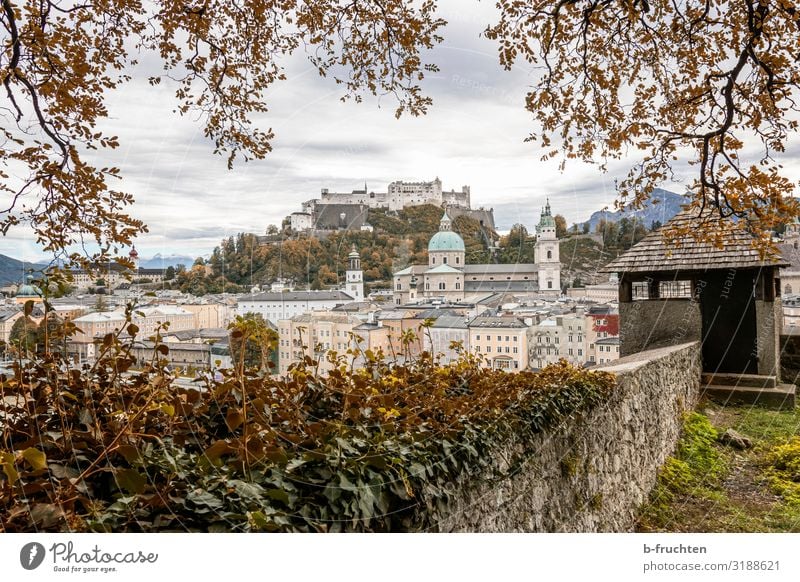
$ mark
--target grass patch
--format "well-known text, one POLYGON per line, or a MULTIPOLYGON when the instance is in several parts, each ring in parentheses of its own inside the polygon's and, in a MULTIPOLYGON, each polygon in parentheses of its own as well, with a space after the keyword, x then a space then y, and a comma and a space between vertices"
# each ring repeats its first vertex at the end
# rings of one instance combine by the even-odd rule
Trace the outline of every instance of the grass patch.
POLYGON ((683 432, 673 456, 667 459, 659 474, 657 484, 640 516, 641 525, 646 529, 659 529, 676 520, 676 502, 679 498, 692 497, 719 502, 725 500, 720 485, 722 477, 727 473, 727 463, 717 444, 718 432, 706 416, 693 412, 686 415, 684 421, 683 432))
POLYGON ((637 531, 689 532, 800 532, 800 411, 774 411, 748 406, 724 406, 709 404, 702 410, 707 414, 692 413, 686 417, 683 434, 672 457, 665 463, 648 503, 640 509, 637 531), (717 440, 717 435, 731 427, 751 438, 754 444, 753 449, 741 451, 723 446, 717 440))

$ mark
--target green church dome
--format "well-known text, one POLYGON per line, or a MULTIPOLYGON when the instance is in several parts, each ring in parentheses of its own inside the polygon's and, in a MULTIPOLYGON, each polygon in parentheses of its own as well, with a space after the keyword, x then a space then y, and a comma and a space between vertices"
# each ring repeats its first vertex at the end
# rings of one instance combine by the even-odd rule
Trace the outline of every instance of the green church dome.
POLYGON ((38 297, 42 295, 41 291, 38 287, 26 283, 21 286, 18 290, 16 294, 17 297, 38 297))
POLYGON ((463 252, 465 251, 465 247, 463 239, 457 233, 450 231, 439 231, 430 240, 428 248, 428 252, 435 251, 458 251, 463 252))

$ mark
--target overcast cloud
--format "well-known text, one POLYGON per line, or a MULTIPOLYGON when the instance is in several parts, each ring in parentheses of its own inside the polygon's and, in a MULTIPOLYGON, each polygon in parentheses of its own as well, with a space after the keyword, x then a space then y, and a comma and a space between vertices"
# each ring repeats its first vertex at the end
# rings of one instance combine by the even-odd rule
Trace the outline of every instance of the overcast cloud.
MULTIPOLYGON (((442 14, 449 21, 444 42, 432 54, 441 71, 427 79, 423 87, 435 102, 428 116, 395 120, 392 99, 367 99, 361 104, 341 103, 339 89, 330 79, 321 79, 302 57, 288 64, 288 80, 275 86, 268 99, 269 110, 260 125, 274 130, 273 151, 265 160, 237 164, 232 171, 227 170, 225 160, 212 154, 212 145, 203 137, 201 124, 173 113, 173 89, 167 83, 153 89, 145 80, 155 61, 147 59, 133 72, 134 80, 108 98, 111 117, 103 128, 121 137, 118 151, 104 152, 99 164, 120 166, 123 179, 116 187, 133 193, 137 201, 131 212, 149 225, 150 231, 135 242, 143 257, 160 254, 207 255, 223 237, 243 231, 261 233, 326 188, 347 192, 366 183, 371 190, 384 190, 392 180, 429 180, 440 176, 446 189, 471 185, 473 206, 495 207, 495 219, 501 231, 517 221, 532 227, 548 195, 555 212, 563 214, 569 223, 586 220, 592 212, 614 202, 613 176, 624 174, 629 162, 616 164, 606 176, 593 166, 572 163, 562 175, 555 162, 540 162, 540 150, 523 140, 534 128, 531 115, 523 109, 524 95, 532 73, 521 66, 506 72, 499 66, 494 43, 478 35, 492 17, 493 7, 485 2, 465 10, 462 3, 443 1, 442 14)), ((29 233, 19 228, 0 241, 0 253, 28 260, 40 255, 29 233)))

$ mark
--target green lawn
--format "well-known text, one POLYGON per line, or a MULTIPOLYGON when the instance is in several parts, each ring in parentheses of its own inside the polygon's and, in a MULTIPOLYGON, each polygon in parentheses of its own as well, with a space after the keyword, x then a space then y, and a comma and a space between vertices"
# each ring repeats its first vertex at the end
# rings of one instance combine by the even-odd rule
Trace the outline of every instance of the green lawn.
POLYGON ((641 509, 637 531, 648 532, 800 532, 800 411, 772 411, 750 406, 724 406, 706 403, 694 414, 687 416, 683 436, 674 454, 665 465, 648 503, 641 509), (751 439, 754 447, 743 452, 720 444, 715 438, 730 427, 751 439))

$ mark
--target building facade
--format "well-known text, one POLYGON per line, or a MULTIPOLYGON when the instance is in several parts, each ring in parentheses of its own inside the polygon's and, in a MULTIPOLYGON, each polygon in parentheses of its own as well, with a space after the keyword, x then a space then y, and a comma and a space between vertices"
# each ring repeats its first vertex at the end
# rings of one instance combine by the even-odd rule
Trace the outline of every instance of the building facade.
POLYGON ((400 305, 434 299, 449 302, 462 302, 467 294, 498 291, 536 293, 557 297, 561 292, 559 245, 555 231, 555 222, 548 202, 543 210, 537 230, 534 255, 535 262, 527 264, 466 264, 464 242, 460 235, 452 230, 452 220, 446 210, 441 220, 439 231, 430 239, 428 247, 428 265, 412 265, 393 273, 393 287, 395 304, 400 305))
POLYGON ((342 291, 288 291, 286 292, 266 292, 240 297, 237 303, 236 311, 237 315, 243 316, 248 313, 260 314, 264 319, 273 323, 306 313, 316 311, 328 310, 353 301, 353 297, 342 291))
POLYGON ((308 355, 319 362, 319 371, 325 375, 334 367, 325 356, 330 351, 335 351, 339 354, 345 354, 347 350, 357 345, 353 338, 354 329, 363 323, 358 318, 346 313, 325 311, 301 314, 278 322, 278 371, 281 376, 288 373, 289 367, 302 361, 308 355))
POLYGON ((482 357, 484 367, 511 372, 517 372, 528 369, 528 343, 529 325, 521 319, 514 317, 508 317, 478 316, 468 323, 469 343, 472 352, 482 357))

